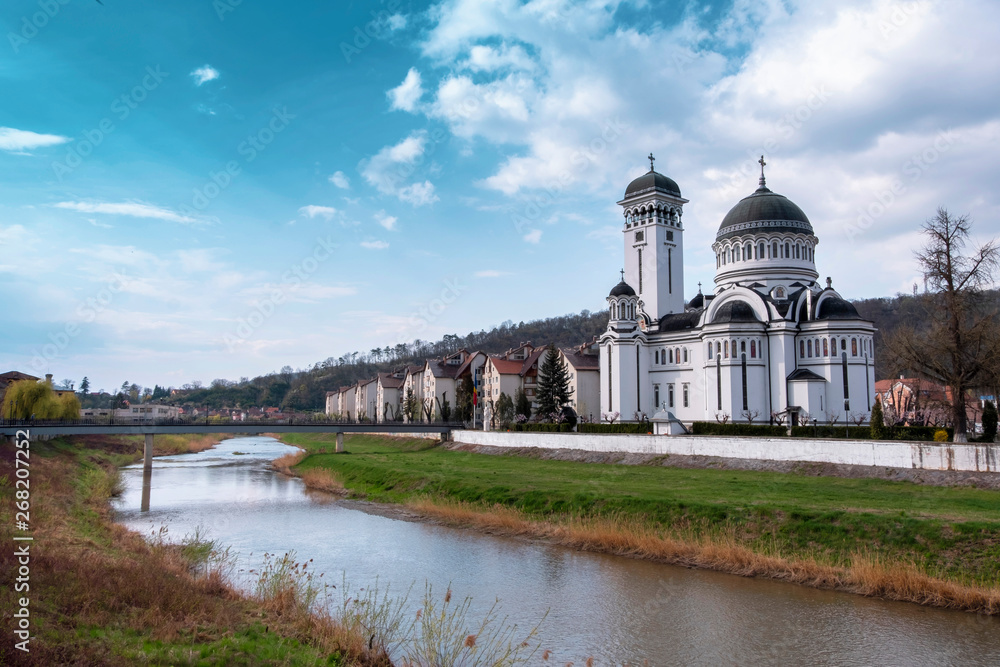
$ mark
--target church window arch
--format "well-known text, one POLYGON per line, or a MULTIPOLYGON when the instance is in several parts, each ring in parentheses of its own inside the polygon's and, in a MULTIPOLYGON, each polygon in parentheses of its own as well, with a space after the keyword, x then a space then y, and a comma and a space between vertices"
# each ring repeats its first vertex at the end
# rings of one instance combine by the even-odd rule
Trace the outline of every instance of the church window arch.
POLYGON ((756 340, 751 340, 750 343, 750 357, 752 358, 756 358, 756 340))
POLYGON ((829 350, 828 339, 824 338, 823 341, 823 356, 825 357, 829 356, 829 350))
POLYGON ((610 308, 610 315, 611 319, 615 319, 615 305, 611 303, 610 308))
POLYGON ((805 341, 801 340, 800 341, 800 358, 805 358, 806 354, 805 353, 805 341))
POLYGON ((726 340, 723 345, 724 358, 728 359, 729 357, 729 342, 730 341, 726 340))
POLYGON ((774 259, 778 257, 778 243, 776 242, 772 242, 772 247, 771 258, 774 259))
POLYGON ((746 341, 741 341, 740 344, 740 350, 741 354, 745 354, 746 352, 746 341))
POLYGON ((840 341, 840 347, 842 352, 845 352, 846 350, 847 339, 843 337, 840 341))
POLYGON ((852 338, 852 356, 857 358, 858 354, 857 338, 852 338))
POLYGON ((670 364, 674 363, 674 361, 673 350, 669 350, 668 354, 668 358, 670 364))
POLYGON ((618 307, 618 319, 625 319, 625 315, 624 304, 620 303, 618 307))
POLYGON ((708 342, 708 359, 710 360, 714 358, 714 349, 712 341, 708 342))
POLYGON ((807 343, 807 356, 811 358, 813 355, 813 349, 812 340, 808 340, 807 343))
POLYGON ((741 256, 741 247, 742 246, 738 245, 734 247, 734 261, 741 261, 742 257, 741 256))
POLYGON ((686 363, 688 362, 688 348, 684 347, 686 348, 683 348, 683 362, 686 363))
POLYGON ((784 247, 784 257, 789 259, 790 255, 790 244, 787 242, 785 242, 784 247))
POLYGON ((759 242, 757 249, 757 259, 760 260, 764 258, 765 250, 765 245, 763 242, 759 242))
POLYGON ((659 350, 655 350, 654 355, 654 361, 656 365, 659 365, 660 363, 659 350))
POLYGON ((674 353, 674 357, 676 365, 681 363, 681 353, 680 348, 675 348, 674 353))

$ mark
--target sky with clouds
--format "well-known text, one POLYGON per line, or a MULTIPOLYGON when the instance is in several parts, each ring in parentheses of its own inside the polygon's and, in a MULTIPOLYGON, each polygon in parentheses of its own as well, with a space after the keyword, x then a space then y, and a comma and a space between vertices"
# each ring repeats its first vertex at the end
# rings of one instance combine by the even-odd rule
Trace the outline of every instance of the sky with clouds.
POLYGON ((716 266, 710 246, 724 213, 757 186, 758 156, 766 154, 768 185, 803 207, 819 236, 818 269, 848 298, 908 292, 918 277, 912 253, 920 244, 919 226, 941 206, 970 215, 982 237, 1000 235, 1000 93, 999 4, 992 0, 892 2, 878 0, 681 2, 674 0, 480 0, 265 3, 181 0, 162 3, 10 1, 0 11, 0 296, 0 367, 76 380, 88 375, 98 389, 130 383, 174 385, 302 367, 343 353, 601 307, 622 263, 620 198, 628 182, 648 169, 648 152, 689 198, 684 215, 686 292, 711 286, 716 266))

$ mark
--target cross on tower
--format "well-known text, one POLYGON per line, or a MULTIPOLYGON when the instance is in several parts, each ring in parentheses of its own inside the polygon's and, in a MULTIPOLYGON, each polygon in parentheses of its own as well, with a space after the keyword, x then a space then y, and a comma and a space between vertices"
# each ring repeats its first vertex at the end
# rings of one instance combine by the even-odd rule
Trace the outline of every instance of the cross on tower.
POLYGON ((621 281, 624 282, 624 269, 622 269, 620 270, 621 276, 621 281))
POLYGON ((765 185, 764 166, 767 164, 764 159, 762 154, 758 162, 761 166, 761 174, 759 182, 760 187, 764 187, 765 185))
POLYGON ((654 171, 654 163, 655 159, 652 153, 650 153, 648 157, 648 158, 650 162, 650 171, 654 171))

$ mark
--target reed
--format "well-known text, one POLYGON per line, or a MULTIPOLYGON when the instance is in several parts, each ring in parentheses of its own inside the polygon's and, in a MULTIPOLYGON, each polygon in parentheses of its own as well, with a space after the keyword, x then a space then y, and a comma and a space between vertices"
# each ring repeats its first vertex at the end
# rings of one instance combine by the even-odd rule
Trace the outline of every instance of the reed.
POLYGON ((349 493, 340 480, 330 470, 319 468, 315 468, 303 471, 299 475, 307 488, 313 489, 340 496, 347 496, 349 493))
POLYGON ((287 454, 274 460, 271 464, 273 468, 285 474, 292 475, 291 468, 297 465, 309 455, 303 449, 299 451, 287 454))

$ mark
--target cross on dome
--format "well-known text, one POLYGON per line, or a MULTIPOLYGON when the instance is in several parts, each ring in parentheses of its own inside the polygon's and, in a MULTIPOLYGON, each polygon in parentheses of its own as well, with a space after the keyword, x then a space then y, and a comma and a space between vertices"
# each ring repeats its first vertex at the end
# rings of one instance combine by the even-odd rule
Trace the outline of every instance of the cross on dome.
POLYGON ((655 159, 652 153, 650 153, 648 157, 650 161, 650 171, 654 171, 654 163, 655 159))
POLYGON ((767 164, 764 159, 762 154, 758 162, 761 166, 761 175, 759 181, 759 187, 765 187, 764 167, 767 164))
POLYGON ((620 269, 621 277, 622 282, 624 282, 624 269, 620 269))

